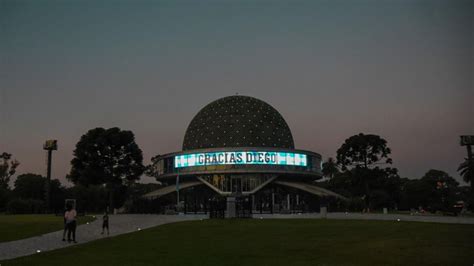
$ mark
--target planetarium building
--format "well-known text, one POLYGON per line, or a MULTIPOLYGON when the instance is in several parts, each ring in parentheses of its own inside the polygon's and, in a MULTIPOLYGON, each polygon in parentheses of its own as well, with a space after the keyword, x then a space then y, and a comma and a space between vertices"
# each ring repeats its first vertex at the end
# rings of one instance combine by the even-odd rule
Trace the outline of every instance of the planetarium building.
POLYGON ((317 186, 314 181, 322 178, 321 165, 322 159, 320 154, 311 151, 295 149, 294 142, 291 131, 284 119, 277 110, 265 102, 255 98, 246 96, 229 96, 214 101, 202 108, 192 120, 185 133, 181 151, 160 155, 154 165, 158 181, 166 185, 162 188, 144 195, 149 199, 159 199, 163 202, 177 202, 185 212, 210 212, 220 210, 229 217, 238 216, 242 213, 311 211, 318 206, 323 198, 343 198, 337 194, 317 186))

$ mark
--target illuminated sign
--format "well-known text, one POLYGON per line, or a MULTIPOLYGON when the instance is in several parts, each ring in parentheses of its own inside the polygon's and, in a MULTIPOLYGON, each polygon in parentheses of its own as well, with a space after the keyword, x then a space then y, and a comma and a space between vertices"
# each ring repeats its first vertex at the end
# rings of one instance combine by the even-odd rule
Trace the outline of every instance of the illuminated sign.
POLYGON ((246 164, 275 165, 306 166, 307 166, 307 155, 303 154, 286 152, 251 151, 237 151, 235 152, 221 152, 199 153, 179 155, 175 156, 174 163, 176 168, 212 165, 223 165, 246 164))

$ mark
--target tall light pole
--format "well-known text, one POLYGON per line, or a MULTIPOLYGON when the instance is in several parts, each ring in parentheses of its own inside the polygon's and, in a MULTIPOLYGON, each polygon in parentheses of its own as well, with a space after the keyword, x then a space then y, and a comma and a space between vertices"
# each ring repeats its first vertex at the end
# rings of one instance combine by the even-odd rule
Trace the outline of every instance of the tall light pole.
POLYGON ((51 208, 50 191, 51 171, 52 157, 52 152, 53 150, 57 150, 57 140, 46 140, 46 141, 43 146, 43 149, 47 151, 47 181, 45 187, 45 194, 46 208, 46 212, 50 212, 51 208))

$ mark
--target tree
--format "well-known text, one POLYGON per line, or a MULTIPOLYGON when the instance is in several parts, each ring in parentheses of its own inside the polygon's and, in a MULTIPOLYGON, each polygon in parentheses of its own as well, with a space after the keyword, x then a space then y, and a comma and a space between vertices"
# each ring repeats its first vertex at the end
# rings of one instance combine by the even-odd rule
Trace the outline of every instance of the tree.
POLYGON ((332 179, 334 176, 340 173, 338 166, 335 160, 331 157, 329 157, 327 161, 322 164, 322 172, 324 176, 332 179))
POLYGON ((0 212, 4 212, 5 210, 5 208, 11 197, 11 191, 8 189, 2 186, 0 186, 0 212))
POLYGON ((470 197, 466 202, 468 202, 468 205, 470 209, 474 209, 474 180, 471 178, 474 178, 474 159, 472 159, 469 162, 469 158, 465 158, 464 162, 460 164, 457 170, 463 178, 464 182, 470 183, 471 196, 470 197))
POLYGON ((372 166, 381 163, 388 164, 392 164, 392 159, 388 157, 391 152, 391 149, 387 147, 387 141, 377 135, 359 133, 345 140, 344 144, 337 150, 337 163, 342 165, 343 169, 349 166, 355 167, 360 166, 367 169, 372 166), (380 161, 385 160, 384 163, 380 161))
MULTIPOLYGON (((13 190, 12 195, 14 198, 26 200, 26 199, 31 200, 43 201, 45 196, 45 185, 47 181, 47 178, 40 175, 31 173, 19 175, 15 181, 13 190)), ((53 211, 58 212, 62 211, 64 207, 65 189, 57 179, 53 179, 50 183, 51 199, 51 207, 53 211)))
MULTIPOLYGON (((465 161, 459 165, 458 169, 457 170, 463 178, 464 181, 468 183, 471 183, 471 187, 474 187, 473 184, 473 180, 471 180, 471 177, 473 177, 471 171, 474 171, 474 169, 470 169, 469 165, 469 161, 468 158, 465 158, 465 161)), ((474 162, 471 163, 474 165, 474 162)))
POLYGON ((356 182, 362 185, 364 190, 363 198, 365 199, 366 207, 369 208, 370 204, 370 184, 374 177, 381 173, 377 171, 384 171, 376 167, 374 170, 373 166, 380 164, 392 164, 392 159, 388 157, 391 151, 387 144, 386 140, 377 135, 367 134, 360 133, 360 134, 349 137, 351 138, 346 139, 342 146, 337 151, 337 163, 342 166, 343 171, 350 167, 352 175, 356 182))
POLYGON ((443 171, 431 169, 420 180, 425 183, 429 189, 429 193, 427 196, 427 202, 426 206, 428 209, 435 210, 449 211, 456 201, 456 193, 459 183, 453 178, 443 171))
POLYGON ((420 207, 427 208, 429 202, 428 202, 431 192, 431 187, 428 183, 423 181, 419 179, 411 179, 405 178, 401 187, 401 205, 402 209, 417 209, 420 207))
POLYGON ((11 160, 11 154, 4 152, 0 155, 0 186, 4 189, 8 189, 9 187, 9 183, 11 176, 15 175, 16 169, 20 163, 16 160, 11 160))
POLYGON ((43 200, 45 195, 45 186, 46 178, 40 175, 31 173, 26 173, 28 174, 23 174, 18 176, 14 183, 14 188, 13 192, 15 197, 25 199, 32 199, 43 200))
POLYGON ((80 184, 85 186, 94 185, 106 185, 109 191, 109 205, 114 209, 114 192, 119 190, 124 185, 129 185, 140 178, 144 170, 142 152, 135 141, 134 135, 131 131, 121 130, 116 127, 107 129, 97 128, 88 131, 80 140, 76 145, 74 152, 74 157, 71 162, 72 167, 70 173, 67 178, 76 184, 80 184))
POLYGON ((462 191, 459 187, 459 183, 453 178, 443 171, 432 169, 425 173, 423 177, 419 179, 403 179, 401 186, 401 206, 405 209, 417 209, 420 207, 426 210, 433 212, 435 211, 454 212, 454 206, 457 201, 463 198, 462 191))
POLYGON ((383 178, 380 178, 383 182, 380 187, 382 187, 388 194, 390 198, 390 205, 385 205, 388 206, 393 205, 394 209, 398 209, 401 202, 402 194, 402 193, 401 189, 404 182, 404 180, 400 177, 398 173, 398 169, 394 168, 390 168, 388 167, 384 169, 384 173, 383 178))
POLYGON ((67 189, 66 193, 68 198, 76 199, 76 207, 79 212, 102 212, 107 205, 107 201, 108 201, 106 188, 101 185, 94 185, 84 186, 79 184, 67 189))
POLYGON ((156 155, 151 158, 151 162, 150 164, 146 166, 145 173, 147 176, 154 177, 157 179, 160 174, 158 169, 159 165, 157 165, 161 162, 160 159, 160 155, 156 155))

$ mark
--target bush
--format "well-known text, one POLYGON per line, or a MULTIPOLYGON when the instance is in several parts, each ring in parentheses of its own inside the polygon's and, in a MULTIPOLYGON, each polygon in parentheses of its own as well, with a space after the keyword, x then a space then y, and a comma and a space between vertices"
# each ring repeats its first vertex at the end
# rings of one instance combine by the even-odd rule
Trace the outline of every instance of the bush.
POLYGON ((32 214, 43 213, 45 210, 45 206, 44 201, 40 200, 32 199, 12 199, 7 205, 7 213, 12 214, 32 214))
POLYGON ((386 191, 379 189, 380 190, 375 190, 371 192, 370 197, 371 205, 371 209, 380 209, 385 208, 383 207, 389 208, 393 206, 390 196, 386 191))
POLYGON ((126 201, 123 207, 124 207, 126 212, 129 213, 164 213, 165 211, 165 206, 172 204, 174 204, 162 198, 152 200, 143 198, 138 198, 140 199, 128 200, 126 201))
POLYGON ((365 201, 363 199, 356 197, 352 198, 351 197, 347 203, 346 203, 348 206, 348 210, 350 211, 359 212, 363 210, 365 205, 365 201))

